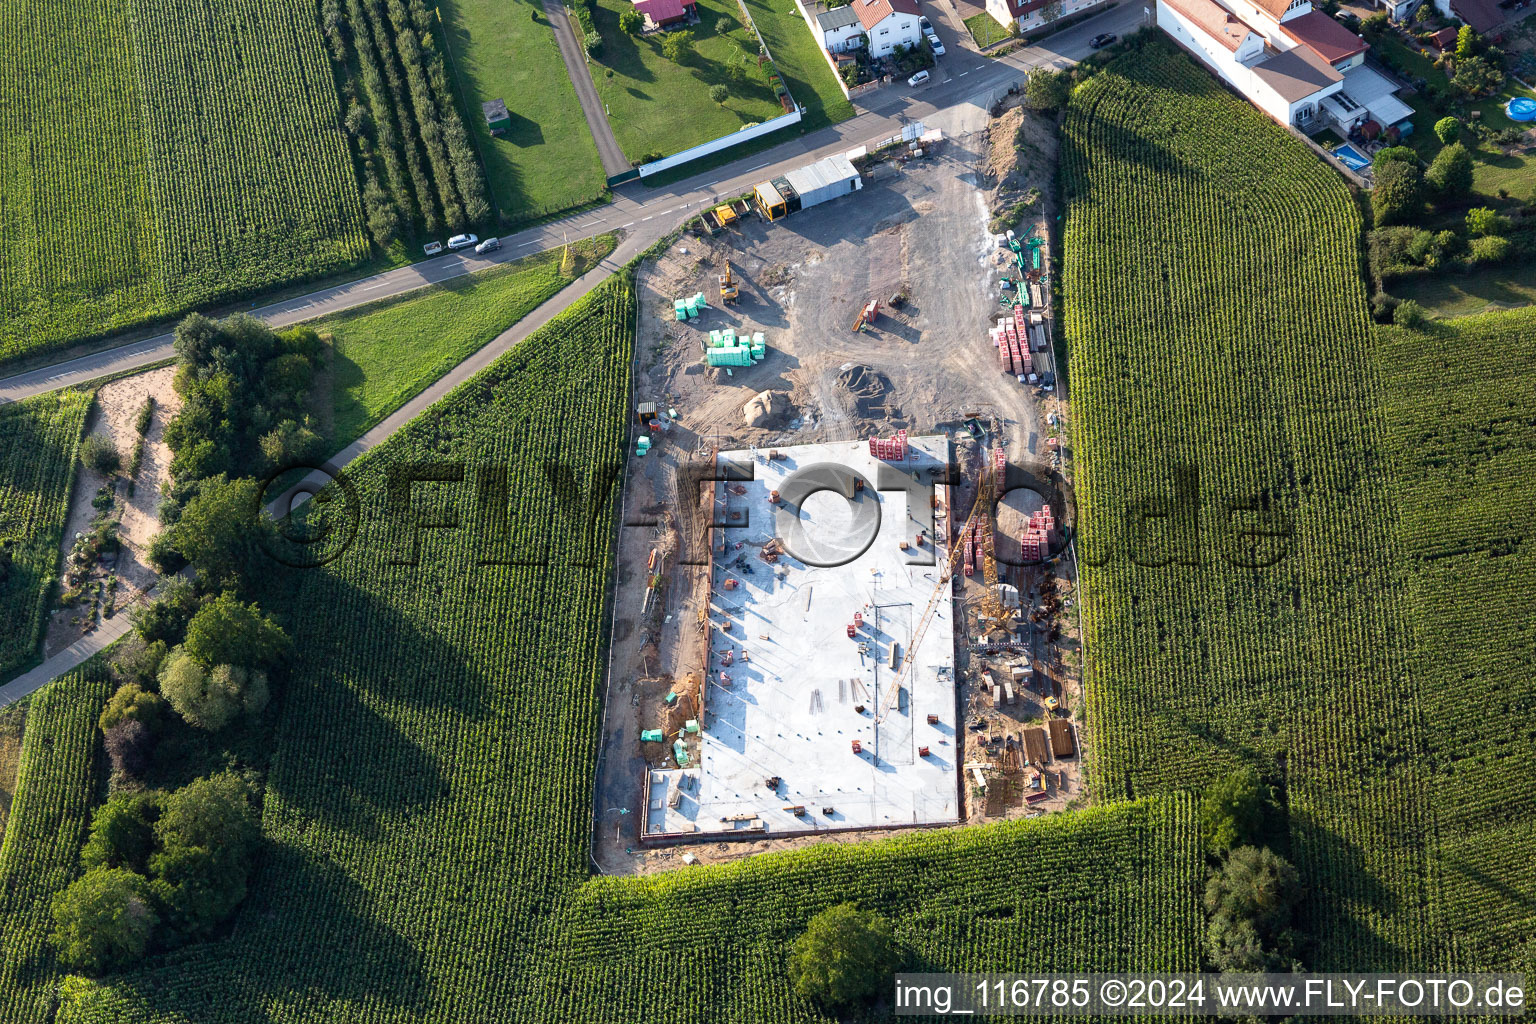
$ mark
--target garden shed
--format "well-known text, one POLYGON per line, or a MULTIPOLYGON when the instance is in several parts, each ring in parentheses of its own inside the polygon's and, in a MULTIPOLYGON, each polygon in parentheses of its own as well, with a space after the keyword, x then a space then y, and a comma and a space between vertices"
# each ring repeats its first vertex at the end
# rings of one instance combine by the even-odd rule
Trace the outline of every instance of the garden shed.
POLYGON ((482 112, 492 136, 507 132, 511 126, 510 114, 504 100, 496 99, 482 103, 482 112))

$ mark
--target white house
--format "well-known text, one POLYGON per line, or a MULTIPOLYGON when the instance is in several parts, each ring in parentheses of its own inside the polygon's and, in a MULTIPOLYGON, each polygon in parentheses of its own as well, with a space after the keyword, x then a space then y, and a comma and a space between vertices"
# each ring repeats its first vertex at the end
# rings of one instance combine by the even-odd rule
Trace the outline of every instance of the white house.
POLYGON ((877 58, 887 56, 898 46, 916 47, 921 43, 920 12, 917 0, 852 0, 851 6, 868 39, 870 56, 877 58))
POLYGON ((864 28, 851 4, 821 12, 816 15, 815 24, 819 43, 824 50, 833 53, 841 53, 867 45, 864 28))
POLYGON ((1324 13, 1312 10, 1311 0, 1157 0, 1157 24, 1184 48, 1245 97, 1280 123, 1310 132, 1332 126, 1346 136, 1372 119, 1380 129, 1400 124, 1412 115, 1412 108, 1395 97, 1392 83, 1364 65, 1365 41, 1324 13))
POLYGON ((1062 18, 1077 15, 1092 8, 1109 4, 1113 0, 986 0, 985 11, 1005 29, 1016 23, 1021 33, 1031 32, 1062 18))

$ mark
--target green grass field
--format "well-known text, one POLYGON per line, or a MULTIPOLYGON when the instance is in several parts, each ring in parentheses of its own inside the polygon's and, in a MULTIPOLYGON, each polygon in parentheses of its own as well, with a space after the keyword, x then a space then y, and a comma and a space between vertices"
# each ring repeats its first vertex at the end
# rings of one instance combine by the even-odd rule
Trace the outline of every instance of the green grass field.
POLYGON ((368 260, 370 250, 330 69, 312 8, 295 0, 236 0, 216 13, 190 0, 142 0, 131 5, 90 0, 83 6, 47 0, 21 11, 0 36, 0 250, 0 362, 180 313, 194 305, 341 271, 368 260))
POLYGON ((794 0, 746 0, 746 5, 786 85, 797 102, 804 108, 803 131, 810 131, 854 117, 854 107, 843 95, 833 74, 803 18, 798 13, 794 0))
POLYGON ((1536 262, 1513 262, 1464 273, 1412 276, 1393 281, 1387 289, 1395 298, 1416 300, 1434 315, 1445 317, 1473 315, 1498 309, 1536 305, 1536 262))
POLYGON ((632 8, 628 0, 598 0, 594 22, 604 39, 603 48, 591 65, 593 80, 604 103, 618 143, 632 162, 651 154, 670 155, 736 131, 746 124, 767 121, 784 113, 769 84, 766 71, 758 66, 756 41, 741 23, 736 4, 719 0, 699 0, 700 23, 690 29, 695 39, 694 55, 682 66, 666 58, 660 49, 666 33, 630 37, 619 28, 619 13, 632 8), (716 104, 708 95, 713 85, 724 85, 730 93, 724 104, 716 104), (727 19, 732 27, 726 34, 717 33, 717 25, 727 19))
POLYGON ((468 126, 482 155, 488 183, 502 216, 515 224, 597 200, 605 194, 605 177, 597 150, 540 4, 523 0, 447 0, 438 6, 468 126), (492 137, 480 113, 482 102, 503 98, 514 122, 509 133, 492 137))
POLYGON ((607 256, 617 243, 614 235, 605 235, 571 244, 572 274, 561 273, 563 250, 557 249, 395 299, 385 300, 312 325, 319 333, 332 335, 332 429, 328 449, 337 452, 396 409, 607 256))
POLYGON ((61 537, 67 517, 78 448, 93 398, 90 393, 68 389, 0 406, 0 541, 5 547, 9 567, 0 577, 0 619, 6 626, 0 633, 0 681, 4 681, 37 658, 51 589, 57 578, 61 537))
POLYGON ((983 48, 1012 37, 1010 33, 989 14, 982 12, 965 19, 964 23, 977 46, 983 48))

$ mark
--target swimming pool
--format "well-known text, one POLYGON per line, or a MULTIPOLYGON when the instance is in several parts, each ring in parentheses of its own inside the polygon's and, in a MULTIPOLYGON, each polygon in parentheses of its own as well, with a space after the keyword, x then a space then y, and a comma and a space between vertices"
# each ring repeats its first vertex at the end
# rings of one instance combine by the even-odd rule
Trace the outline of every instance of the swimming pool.
POLYGON ((1536 100, 1522 96, 1518 96, 1509 100, 1506 106, 1506 113, 1513 120, 1521 122, 1536 121, 1536 100))
POLYGON ((1369 166, 1372 161, 1347 144, 1339 147, 1333 151, 1333 155, 1348 168, 1357 172, 1369 166))

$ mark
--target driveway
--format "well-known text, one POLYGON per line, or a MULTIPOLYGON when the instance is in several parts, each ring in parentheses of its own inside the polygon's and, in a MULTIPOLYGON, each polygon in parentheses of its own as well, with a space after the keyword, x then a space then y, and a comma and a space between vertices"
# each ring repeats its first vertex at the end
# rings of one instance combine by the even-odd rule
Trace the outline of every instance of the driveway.
POLYGON ((607 176, 612 177, 630 170, 631 166, 615 139, 590 73, 582 40, 577 39, 570 14, 560 0, 542 0, 545 15, 552 27, 570 80, 576 92, 607 176))

